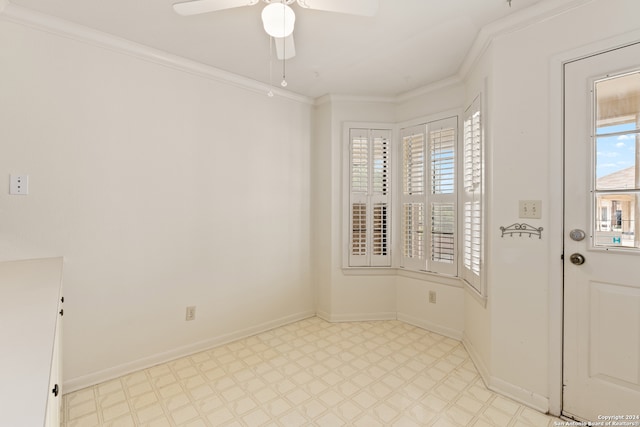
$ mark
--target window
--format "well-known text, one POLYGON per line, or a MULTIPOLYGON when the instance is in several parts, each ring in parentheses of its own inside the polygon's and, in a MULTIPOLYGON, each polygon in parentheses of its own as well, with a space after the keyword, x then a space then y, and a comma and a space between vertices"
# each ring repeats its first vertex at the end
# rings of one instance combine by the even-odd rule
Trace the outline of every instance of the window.
POLYGON ((463 189, 461 199, 463 207, 462 236, 463 256, 461 277, 466 282, 480 295, 485 296, 484 285, 482 279, 483 233, 483 143, 481 115, 481 102, 479 96, 466 111, 464 117, 463 134, 463 189))
POLYGON ((349 129, 349 235, 348 266, 353 267, 366 267, 391 266, 390 218, 391 214, 391 129, 349 129))
POLYGON ((433 272, 451 275, 457 275, 456 242, 456 170, 457 118, 453 117, 403 129, 400 133, 402 166, 401 219, 402 259, 401 266, 407 269, 433 272))
POLYGON ((354 123, 345 125, 344 172, 344 211, 343 234, 345 240, 344 267, 399 267, 408 271, 425 272, 461 277, 482 294, 481 282, 482 248, 482 141, 479 100, 466 112, 464 146, 458 138, 459 125, 458 116, 450 117, 400 129, 397 143, 392 145, 392 129, 354 123), (392 183, 391 174, 397 167, 398 179, 392 183), (391 229, 397 232, 395 242, 391 241, 391 229), (398 250, 392 261, 392 247, 398 250), (458 203, 464 206, 458 214, 458 203), (392 199, 397 202, 392 211, 392 199), (398 156, 392 160, 392 153, 398 156))
POLYGON ((595 165, 593 188, 592 210, 594 237, 594 246, 600 248, 614 248, 637 251, 640 247, 640 235, 635 231, 640 220, 640 106, 640 70, 627 73, 609 76, 594 83, 594 99, 592 104, 595 108, 594 127, 595 135, 592 148, 595 159, 595 165), (596 217, 600 211, 601 218, 596 217))

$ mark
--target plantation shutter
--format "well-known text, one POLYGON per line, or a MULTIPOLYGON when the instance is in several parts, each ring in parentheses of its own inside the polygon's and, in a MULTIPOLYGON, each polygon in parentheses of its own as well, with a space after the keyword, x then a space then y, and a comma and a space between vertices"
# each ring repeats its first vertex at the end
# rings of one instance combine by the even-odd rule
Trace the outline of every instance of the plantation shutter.
POLYGON ((350 194, 350 260, 349 264, 352 266, 366 266, 368 262, 367 209, 369 182, 369 151, 368 134, 366 130, 356 129, 351 131, 350 140, 350 163, 351 167, 350 194))
POLYGON ((465 113, 464 122, 464 135, 463 139, 464 151, 463 167, 464 171, 464 189, 462 198, 463 206, 463 247, 462 278, 480 294, 484 294, 481 280, 483 220, 482 215, 483 181, 482 136, 480 105, 480 98, 477 98, 465 113))
POLYGON ((403 187, 401 196, 402 232, 402 267, 413 270, 424 270, 437 273, 452 275, 457 275, 456 238, 456 168, 457 118, 453 117, 401 130, 403 187))
POLYGON ((390 179, 391 161, 391 143, 389 130, 351 129, 349 137, 350 141, 350 181, 349 246, 349 266, 390 266, 390 243, 391 183, 390 179))
POLYGON ((429 168, 430 194, 428 194, 430 226, 427 269, 434 272, 452 275, 457 274, 456 250, 456 193, 455 189, 456 159, 455 155, 457 136, 457 118, 453 117, 428 124, 429 168))
POLYGON ((425 125, 405 129, 401 130, 403 189, 401 196, 402 207, 401 211, 402 219, 401 229, 402 235, 402 267, 417 270, 424 270, 426 265, 426 176, 426 140, 425 125))

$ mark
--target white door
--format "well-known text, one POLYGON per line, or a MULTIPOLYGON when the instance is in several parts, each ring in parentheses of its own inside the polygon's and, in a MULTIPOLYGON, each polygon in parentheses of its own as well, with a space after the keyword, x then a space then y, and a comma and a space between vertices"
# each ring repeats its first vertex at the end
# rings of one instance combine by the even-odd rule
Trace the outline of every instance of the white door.
POLYGON ((565 64, 565 133, 564 306, 563 415, 584 421, 606 422, 608 416, 623 416, 622 421, 640 425, 640 139, 640 44, 636 44, 565 64))

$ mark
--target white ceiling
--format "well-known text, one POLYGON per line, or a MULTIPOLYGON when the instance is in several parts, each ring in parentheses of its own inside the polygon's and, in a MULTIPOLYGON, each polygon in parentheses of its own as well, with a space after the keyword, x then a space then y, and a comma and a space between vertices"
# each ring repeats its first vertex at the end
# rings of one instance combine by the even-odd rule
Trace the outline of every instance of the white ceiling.
MULTIPOLYGON (((296 24, 295 30, 296 56, 286 62, 287 90, 314 98, 328 93, 370 96, 395 96, 447 78, 457 73, 482 27, 533 5, 542 0, 512 0, 511 7, 506 0, 380 0, 379 12, 371 18, 302 9, 295 4, 296 24)), ((9 0, 12 4, 24 7, 108 33, 255 80, 276 85, 282 80, 282 63, 274 59, 270 61, 270 41, 262 27, 260 16, 263 4, 187 17, 177 15, 170 6, 179 0, 9 0)))

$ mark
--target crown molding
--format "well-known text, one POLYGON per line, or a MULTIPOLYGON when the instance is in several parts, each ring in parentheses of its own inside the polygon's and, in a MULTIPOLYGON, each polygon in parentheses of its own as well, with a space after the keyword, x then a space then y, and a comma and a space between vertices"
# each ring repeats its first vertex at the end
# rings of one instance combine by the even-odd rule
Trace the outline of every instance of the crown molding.
POLYGON ((568 11, 592 2, 595 0, 545 0, 531 6, 485 26, 481 29, 459 70, 457 75, 462 81, 466 78, 477 62, 489 47, 494 39, 525 28, 534 24, 545 21, 568 11))
POLYGON ((370 103, 383 104, 385 103, 396 104, 398 100, 394 97, 372 96, 346 95, 334 94, 327 94, 322 96, 315 99, 314 105, 317 106, 333 102, 347 102, 370 103))
POLYGON ((327 94, 316 98, 314 101, 314 106, 319 106, 330 103, 331 101, 331 96, 327 94))
POLYGON ((266 95, 270 90, 274 95, 297 102, 310 105, 314 102, 312 98, 278 88, 210 66, 137 43, 125 39, 65 20, 41 13, 13 4, 8 0, 0 0, 0 20, 7 21, 26 26, 42 31, 120 53, 160 65, 239 88, 266 95))
POLYGON ((544 0, 536 4, 482 27, 459 69, 455 75, 414 90, 400 94, 396 98, 396 102, 401 103, 426 94, 454 85, 463 83, 478 61, 496 38, 525 28, 531 25, 547 20, 594 1, 595 0, 544 0))
POLYGON ((329 95, 316 99, 315 106, 335 100, 355 100, 375 102, 390 102, 400 104, 430 93, 459 84, 463 84, 475 65, 496 38, 514 32, 543 21, 547 20, 594 1, 595 0, 544 0, 527 8, 509 15, 499 20, 482 27, 459 69, 455 75, 413 90, 399 94, 391 98, 365 98, 329 95))
POLYGON ((410 100, 417 97, 434 92, 441 89, 446 88, 463 83, 463 79, 459 75, 455 75, 441 80, 422 87, 418 88, 417 89, 399 94, 395 99, 397 103, 402 103, 410 100))
POLYGON ((10 0, 0 0, 0 19, 31 27, 35 29, 114 51, 181 71, 254 92, 266 94, 270 91, 276 96, 305 104, 318 106, 330 102, 403 103, 415 98, 444 88, 463 83, 475 65, 496 38, 522 29, 539 22, 549 19, 586 4, 595 0, 544 0, 532 6, 512 14, 481 29, 458 71, 455 75, 411 91, 399 94, 394 97, 377 97, 338 95, 325 95, 315 99, 288 91, 175 55, 58 18, 12 4, 10 0))

